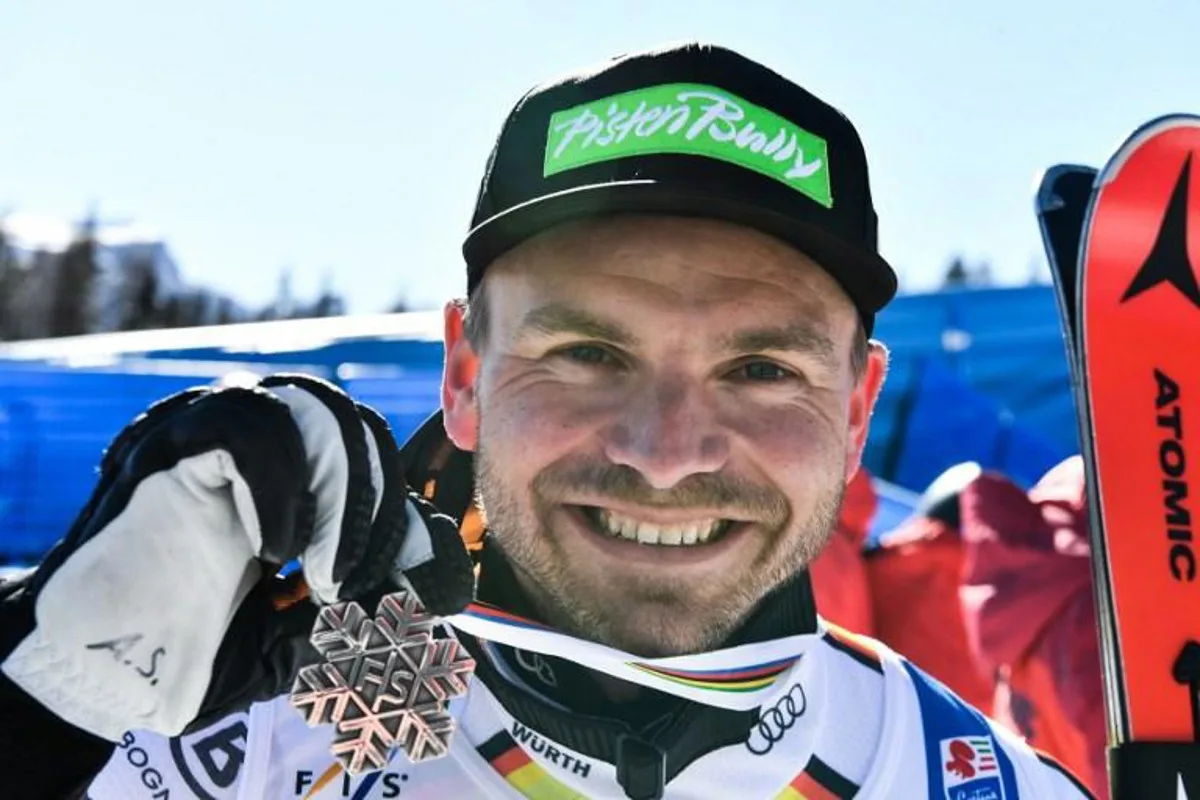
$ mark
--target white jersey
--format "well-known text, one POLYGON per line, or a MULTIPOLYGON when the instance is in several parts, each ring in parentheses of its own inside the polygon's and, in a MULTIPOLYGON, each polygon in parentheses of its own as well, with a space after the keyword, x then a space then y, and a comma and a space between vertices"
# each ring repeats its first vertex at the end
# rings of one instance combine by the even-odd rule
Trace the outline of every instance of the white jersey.
MULTIPOLYGON (((800 659, 775 682, 775 690, 746 741, 709 752, 685 767, 665 785, 664 800, 737 797, 749 800, 881 800, 885 798, 948 800, 1078 800, 1091 796, 1067 772, 1000 725, 986 719, 935 681, 877 642, 824 626, 800 659)), ((90 800, 215 800, 350 799, 456 800, 466 798, 555 800, 626 799, 613 765, 576 752, 511 717, 481 682, 474 680, 467 694, 450 705, 460 725, 447 757, 413 764, 399 751, 383 770, 351 778, 330 755, 331 728, 310 728, 284 697, 229 717, 203 731, 171 740, 141 733, 128 733, 87 793, 90 800)))

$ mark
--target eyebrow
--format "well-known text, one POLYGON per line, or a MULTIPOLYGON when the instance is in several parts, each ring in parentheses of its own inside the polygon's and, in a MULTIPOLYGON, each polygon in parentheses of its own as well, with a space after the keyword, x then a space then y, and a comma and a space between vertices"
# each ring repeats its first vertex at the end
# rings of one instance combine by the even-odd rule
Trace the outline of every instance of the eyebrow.
POLYGON ((739 331, 723 337, 720 344, 724 349, 741 353, 771 351, 800 353, 817 358, 829 366, 836 368, 840 363, 837 353, 837 349, 832 339, 822 331, 810 324, 799 323, 778 327, 768 327, 739 331))
MULTIPOLYGON (((774 352, 788 352, 804 354, 816 358, 834 370, 840 365, 836 346, 831 338, 816 326, 808 323, 796 323, 790 325, 750 329, 724 335, 718 340, 718 346, 725 351, 739 353, 774 352)), ((517 339, 538 335, 553 336, 566 334, 605 341, 624 347, 635 347, 639 340, 628 329, 575 307, 560 303, 549 303, 529 311, 522 319, 515 334, 517 339)))
POLYGON ((523 318, 516 332, 516 338, 523 338, 535 334, 550 336, 568 334, 607 341, 613 344, 624 346, 631 346, 637 342, 637 338, 625 328, 613 322, 606 320, 574 307, 559 303, 550 303, 531 310, 523 318))

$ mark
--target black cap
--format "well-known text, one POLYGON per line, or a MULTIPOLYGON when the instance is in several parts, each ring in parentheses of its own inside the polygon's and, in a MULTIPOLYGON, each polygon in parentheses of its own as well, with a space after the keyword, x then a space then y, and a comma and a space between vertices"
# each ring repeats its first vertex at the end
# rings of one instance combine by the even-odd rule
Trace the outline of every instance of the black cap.
POLYGON ((841 112, 775 72, 731 50, 707 44, 691 43, 619 57, 594 68, 533 88, 509 113, 487 164, 470 229, 463 246, 471 292, 495 258, 526 239, 559 223, 611 213, 658 213, 714 218, 742 224, 783 239, 811 257, 837 280, 858 309, 869 335, 876 312, 892 299, 898 289, 895 273, 877 251, 877 219, 871 198, 865 152, 857 131, 841 112))

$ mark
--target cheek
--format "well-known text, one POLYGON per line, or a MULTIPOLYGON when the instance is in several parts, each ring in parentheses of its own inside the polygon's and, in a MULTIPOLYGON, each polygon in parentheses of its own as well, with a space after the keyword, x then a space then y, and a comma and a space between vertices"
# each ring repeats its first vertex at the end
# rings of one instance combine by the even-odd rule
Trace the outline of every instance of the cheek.
POLYGON ((829 417, 810 407, 795 405, 783 405, 775 407, 757 407, 752 411, 743 407, 726 416, 726 425, 734 431, 751 458, 771 481, 786 489, 795 489, 838 479, 844 450, 844 434, 839 436, 837 427, 829 417))
POLYGON ((617 387, 599 387, 575 388, 547 379, 525 375, 506 382, 498 381, 480 397, 483 423, 487 431, 489 449, 497 453, 501 447, 519 464, 516 468, 521 473, 533 473, 567 455, 600 448, 599 433, 621 404, 617 387))

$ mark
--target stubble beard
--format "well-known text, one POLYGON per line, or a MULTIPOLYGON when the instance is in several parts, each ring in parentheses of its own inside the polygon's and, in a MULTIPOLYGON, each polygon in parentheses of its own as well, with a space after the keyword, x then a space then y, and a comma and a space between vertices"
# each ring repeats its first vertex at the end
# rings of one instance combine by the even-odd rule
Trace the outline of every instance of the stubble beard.
MULTIPOLYGON (((845 486, 844 478, 834 481, 820 494, 807 518, 793 521, 789 513, 757 534, 770 542, 738 576, 725 576, 724 585, 698 587, 660 575, 605 576, 572 568, 572 560, 550 528, 548 517, 551 505, 539 500, 536 485, 552 474, 543 472, 534 482, 533 501, 521 503, 519 494, 503 479, 503 466, 494 462, 481 434, 475 461, 476 498, 485 517, 491 545, 499 548, 543 622, 575 636, 614 647, 640 657, 659 657, 709 651, 722 645, 768 593, 813 562, 834 532, 845 486)), ((832 466, 839 478, 845 473, 840 463, 832 466)))

